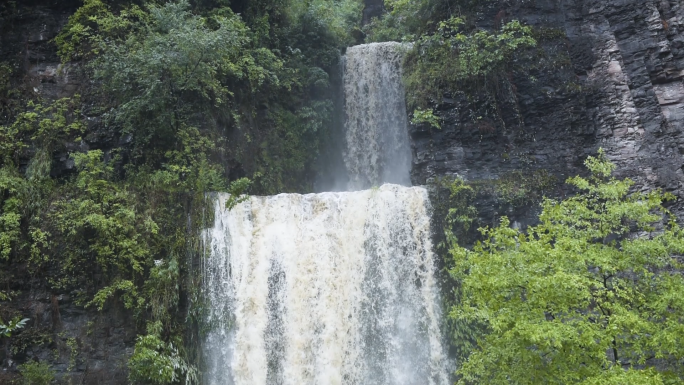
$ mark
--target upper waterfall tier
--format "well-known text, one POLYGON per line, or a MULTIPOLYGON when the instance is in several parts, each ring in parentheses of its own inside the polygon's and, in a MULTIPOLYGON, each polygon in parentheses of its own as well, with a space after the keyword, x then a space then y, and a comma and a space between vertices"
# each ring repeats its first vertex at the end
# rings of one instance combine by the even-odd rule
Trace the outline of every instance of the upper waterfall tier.
POLYGON ((301 195, 289 194, 267 197, 252 197, 230 211, 225 210, 226 194, 216 200, 215 225, 205 233, 207 249, 205 287, 210 314, 209 322, 213 327, 204 346, 207 368, 205 383, 215 385, 317 384, 372 385, 448 384, 446 362, 439 329, 439 305, 430 232, 428 192, 423 188, 386 185, 366 191, 301 195))
POLYGON ((407 116, 402 78, 402 61, 409 44, 389 42, 362 45, 351 47, 346 52, 344 75, 344 85, 346 120, 345 126, 347 147, 345 152, 344 159, 349 177, 348 189, 353 191, 387 183, 410 185, 411 155, 407 125, 407 116))

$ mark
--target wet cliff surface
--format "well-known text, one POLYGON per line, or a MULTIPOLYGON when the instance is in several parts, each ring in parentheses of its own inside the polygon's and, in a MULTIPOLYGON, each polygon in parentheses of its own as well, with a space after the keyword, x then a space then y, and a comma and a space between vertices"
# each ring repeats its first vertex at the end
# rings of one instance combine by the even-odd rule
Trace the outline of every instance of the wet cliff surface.
POLYGON ((80 84, 80 80, 70 76, 69 66, 61 65, 56 48, 52 40, 59 32, 70 16, 80 6, 78 1, 44 1, 34 0, 22 2, 8 2, 0 8, 2 12, 0 22, 0 58, 13 65, 17 75, 21 76, 24 83, 31 86, 31 92, 50 98, 55 98, 69 96, 76 92, 80 84))
MULTIPOLYGON (((29 319, 25 329, 10 339, 0 339, 0 384, 9 383, 17 374, 17 365, 30 360, 49 362, 61 383, 84 384, 128 384, 126 362, 133 350, 136 332, 133 316, 122 307, 114 307, 103 312, 77 305, 73 297, 65 293, 49 291, 24 265, 14 265, 0 272, 0 283, 7 289, 15 291, 17 295, 11 303, 4 303, 0 308, 0 316, 5 322, 17 313, 29 319)), ((78 75, 78 66, 74 64, 62 65, 52 40, 80 4, 76 1, 34 1, 18 1, 13 5, 6 3, 0 24, 0 60, 10 63, 14 68, 13 84, 17 89, 50 100, 73 95, 81 90, 83 80, 78 75)), ((73 168, 73 161, 69 160, 67 154, 55 153, 52 174, 63 174, 73 168)), ((91 137, 84 142, 86 146, 100 147, 109 145, 100 138, 91 137)))
MULTIPOLYGON (((549 64, 545 70, 538 70, 510 79, 516 90, 514 100, 503 109, 517 109, 519 114, 502 113, 503 122, 489 126, 471 119, 472 105, 456 95, 446 95, 441 105, 437 106, 443 129, 437 130, 421 126, 411 128, 414 153, 413 184, 423 184, 443 175, 458 175, 470 181, 484 181, 534 173, 544 170, 561 182, 570 176, 584 172, 582 161, 602 147, 618 167, 618 175, 634 179, 638 188, 658 187, 684 199, 684 176, 682 172, 684 145, 684 8, 679 0, 537 0, 501 2, 478 16, 478 25, 487 29, 503 19, 519 19, 542 30, 560 32, 559 37, 545 40, 540 45, 549 64)), ((518 210, 492 202, 479 202, 482 220, 492 223, 501 215, 531 219, 535 216, 525 208, 518 210)), ((568 193, 560 182, 554 190, 545 192, 558 196, 568 193)), ((671 208, 681 217, 684 213, 681 203, 676 203, 671 208)))

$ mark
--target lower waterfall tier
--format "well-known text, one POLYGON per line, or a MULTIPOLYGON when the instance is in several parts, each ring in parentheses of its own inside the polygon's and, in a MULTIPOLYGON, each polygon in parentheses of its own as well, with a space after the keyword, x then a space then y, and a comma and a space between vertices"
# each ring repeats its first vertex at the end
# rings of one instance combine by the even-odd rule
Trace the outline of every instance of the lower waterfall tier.
POLYGON ((206 231, 205 288, 211 330, 204 341, 205 383, 246 385, 279 384, 346 384, 371 385, 448 384, 446 358, 440 334, 440 313, 431 240, 427 191, 422 188, 385 185, 376 189, 353 192, 302 195, 286 194, 269 197, 253 197, 229 211, 224 208, 229 196, 221 195, 216 199, 214 227, 206 231))

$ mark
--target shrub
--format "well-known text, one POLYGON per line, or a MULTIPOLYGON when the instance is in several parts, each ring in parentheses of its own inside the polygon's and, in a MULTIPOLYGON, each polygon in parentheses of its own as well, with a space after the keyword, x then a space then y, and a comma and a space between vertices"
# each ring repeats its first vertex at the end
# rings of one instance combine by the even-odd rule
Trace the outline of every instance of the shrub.
POLYGON ((41 362, 34 361, 23 364, 18 367, 22 377, 22 385, 46 385, 51 383, 55 378, 54 372, 47 363, 41 362))
POLYGON ((659 191, 630 192, 633 181, 616 179, 610 176, 615 166, 600 153, 599 158, 589 157, 585 164, 593 174, 590 178, 574 177, 567 181, 582 192, 561 202, 545 199, 539 224, 522 231, 512 228, 507 218, 503 218, 499 227, 480 229, 485 239, 470 250, 454 245, 451 250, 454 261, 449 273, 461 284, 461 301, 450 308, 449 317, 482 332, 476 336, 477 344, 459 369, 460 384, 534 384, 675 384, 684 381, 684 278, 681 273, 684 266, 676 257, 684 254, 684 231, 661 203, 674 198, 659 191))

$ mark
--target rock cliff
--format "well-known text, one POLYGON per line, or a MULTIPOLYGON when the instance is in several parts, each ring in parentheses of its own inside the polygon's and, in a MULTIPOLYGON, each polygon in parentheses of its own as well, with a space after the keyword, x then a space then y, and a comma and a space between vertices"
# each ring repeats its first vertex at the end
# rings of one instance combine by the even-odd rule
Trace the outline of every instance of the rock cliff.
MULTIPOLYGON (((17 364, 33 359, 49 362, 61 383, 82 384, 124 384, 128 382, 126 362, 133 350, 136 333, 136 326, 132 316, 121 307, 100 313, 93 309, 86 310, 74 303, 74 298, 64 293, 52 292, 41 286, 40 282, 23 266, 14 266, 8 271, 0 271, 0 285, 20 293, 8 307, 0 306, 0 318, 7 320, 9 314, 18 312, 29 318, 26 331, 18 334, 10 345, 7 339, 0 338, 0 384, 9 383, 16 375, 17 364)), ((0 5, 0 61, 9 62, 13 67, 15 78, 12 83, 26 92, 37 94, 49 100, 72 95, 80 90, 82 81, 79 77, 77 64, 62 65, 52 40, 79 5, 79 1, 32 0, 0 5)), ((65 154, 56 154, 53 163, 53 173, 62 173, 74 166, 65 154)), ((103 146, 95 140, 92 146, 103 146)))
MULTIPOLYGON (((411 128, 414 152, 413 183, 419 185, 442 175, 458 175, 470 181, 497 179, 518 170, 547 170, 560 181, 583 171, 582 161, 601 147, 617 165, 619 176, 635 179, 637 188, 658 187, 684 199, 684 83, 684 4, 677 0, 515 0, 499 2, 478 16, 478 25, 488 29, 503 18, 521 20, 542 30, 559 30, 563 36, 540 44, 548 60, 555 63, 546 70, 515 77, 512 81, 516 89, 515 102, 522 124, 509 120, 507 129, 484 130, 469 117, 471 106, 467 101, 447 95, 438 107, 438 114, 443 122, 443 130, 436 130, 421 126, 411 128)), ((485 221, 493 221, 500 215, 517 215, 482 203, 485 221)), ((681 217, 684 212, 680 202, 671 207, 681 217)), ((523 217, 531 215, 524 210, 516 213, 523 217)), ((566 194, 560 184, 556 195, 566 194)))

